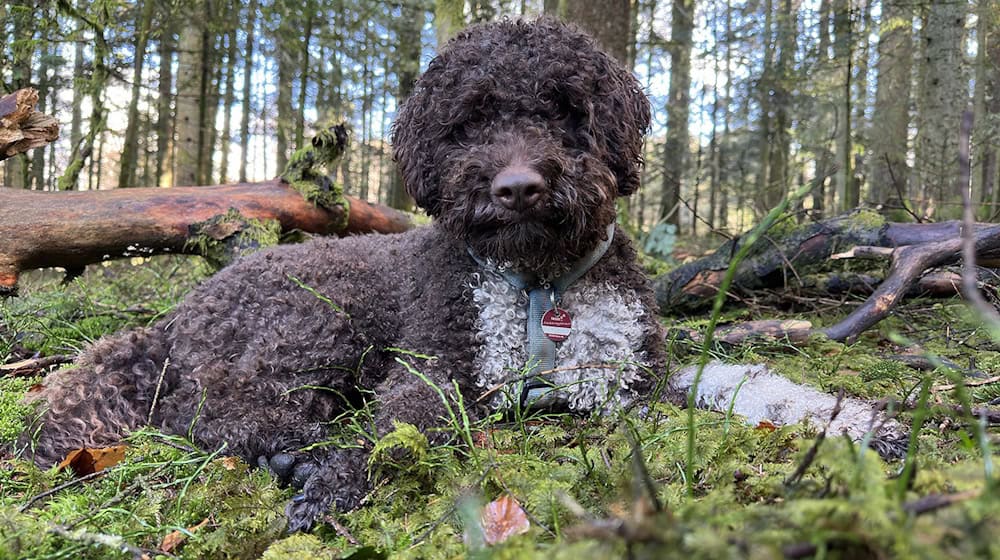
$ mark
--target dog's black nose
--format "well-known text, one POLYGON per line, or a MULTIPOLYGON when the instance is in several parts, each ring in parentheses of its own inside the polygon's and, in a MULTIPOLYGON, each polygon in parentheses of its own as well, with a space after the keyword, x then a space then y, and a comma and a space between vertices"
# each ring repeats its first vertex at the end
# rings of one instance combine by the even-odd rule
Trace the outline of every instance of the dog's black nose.
POLYGON ((522 212, 534 206, 542 199, 545 189, 545 182, 543 177, 537 172, 529 168, 520 166, 504 169, 494 177, 490 192, 492 199, 508 209, 522 212))

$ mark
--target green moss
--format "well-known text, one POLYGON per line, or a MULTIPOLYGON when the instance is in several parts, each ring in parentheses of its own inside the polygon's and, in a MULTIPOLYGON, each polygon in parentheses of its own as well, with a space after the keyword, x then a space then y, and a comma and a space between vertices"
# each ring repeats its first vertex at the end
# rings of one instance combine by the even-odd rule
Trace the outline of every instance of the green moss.
POLYGON ((300 193, 307 201, 333 212, 341 217, 340 222, 329 225, 331 233, 340 231, 347 227, 349 216, 349 201, 344 197, 343 186, 330 180, 329 176, 346 149, 348 138, 347 130, 341 125, 321 131, 314 137, 310 145, 297 150, 289 159, 285 169, 281 176, 282 180, 300 193))
POLYGON ((263 220, 245 217, 237 209, 231 208, 225 214, 191 225, 188 238, 185 243, 185 251, 193 251, 204 258, 214 266, 220 268, 228 264, 238 257, 252 253, 262 248, 279 244, 281 236, 281 223, 277 220, 263 220))
POLYGON ((25 420, 32 412, 33 407, 25 403, 23 397, 30 388, 38 382, 38 378, 0 377, 0 445, 5 442, 12 442, 20 435, 25 428, 25 420))

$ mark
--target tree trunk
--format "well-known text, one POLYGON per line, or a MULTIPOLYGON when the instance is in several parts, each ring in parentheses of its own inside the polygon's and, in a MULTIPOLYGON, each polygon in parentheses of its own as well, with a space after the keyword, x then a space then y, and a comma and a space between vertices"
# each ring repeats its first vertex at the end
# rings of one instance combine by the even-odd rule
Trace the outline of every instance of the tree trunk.
POLYGON ((996 205, 998 190, 998 157, 1000 157, 1000 130, 1000 11, 993 0, 981 0, 978 15, 977 34, 979 38, 979 51, 977 55, 977 69, 976 90, 977 96, 975 140, 973 158, 979 167, 973 178, 973 199, 983 205, 980 214, 992 222, 1000 212, 996 205))
MULTIPOLYGON (((221 145, 221 157, 219 175, 219 183, 227 184, 229 175, 230 154, 232 146, 232 113, 235 100, 235 91, 236 43, 237 33, 234 27, 227 35, 227 47, 225 77, 225 94, 223 100, 223 128, 220 135, 221 145)), ((234 14, 238 19, 238 13, 234 14)))
POLYGON ((688 140, 688 127, 690 100, 691 68, 691 55, 695 8, 695 0, 672 0, 671 40, 673 44, 671 51, 671 68, 667 107, 667 133, 664 149, 663 191, 660 214, 660 218, 676 225, 680 232, 680 215, 679 208, 681 184, 686 170, 689 149, 688 140))
POLYGON ((203 0, 193 0, 189 9, 184 16, 185 21, 180 31, 177 79, 176 128, 174 173, 175 177, 174 184, 184 186, 198 184, 199 162, 202 151, 201 141, 204 137, 202 130, 204 115, 203 86, 204 46, 205 4, 203 0))
POLYGON ((910 173, 907 162, 907 145, 912 58, 912 8, 900 2, 886 2, 883 6, 881 27, 878 49, 876 98, 871 129, 869 133, 872 148, 870 155, 870 202, 877 207, 882 204, 900 209, 906 201, 908 178, 910 173))
MULTIPOLYGON (((622 64, 628 62, 628 40, 631 36, 630 0, 565 0, 565 19, 578 24, 594 37, 604 50, 622 64)), ((688 0, 680 4, 691 4, 692 12, 689 18, 693 18, 693 0, 688 0)))
POLYGON ((832 5, 834 28, 834 62, 837 68, 837 82, 841 90, 840 96, 836 96, 836 135, 835 148, 837 171, 834 177, 837 208, 842 212, 857 207, 859 194, 851 180, 853 159, 851 129, 851 86, 853 66, 852 59, 852 9, 849 0, 834 0, 832 5))
POLYGON ((172 169, 173 163, 171 156, 171 150, 173 131, 171 124, 173 115, 171 109, 173 73, 172 67, 174 48, 173 25, 174 21, 170 8, 165 8, 162 17, 158 49, 159 58, 158 79, 157 119, 155 127, 157 151, 156 155, 155 186, 173 186, 175 179, 172 169), (163 179, 169 173, 170 180, 163 179))
MULTIPOLYGON (((13 11, 11 15, 11 19, 13 24, 11 48, 11 84, 14 90, 18 90, 29 87, 31 80, 31 68, 34 45, 32 40, 35 28, 34 15, 34 10, 22 5, 22 9, 13 11)), ((6 179, 12 188, 27 188, 29 184, 28 158, 21 154, 10 154, 13 156, 5 162, 4 166, 6 179)))
MULTIPOLYGON (((396 100, 397 108, 410 96, 420 69, 421 39, 421 31, 424 19, 424 11, 417 6, 405 5, 401 9, 401 16, 397 22, 397 39, 396 66, 395 70, 398 80, 396 100)), ((407 193, 400 174, 397 167, 393 163, 388 195, 386 203, 391 207, 407 211, 413 209, 413 200, 407 193)))
POLYGON ((143 82, 142 75, 148 38, 150 30, 155 2, 149 1, 140 8, 136 5, 135 34, 133 46, 133 66, 131 92, 127 115, 127 121, 125 135, 121 157, 118 183, 119 187, 136 187, 136 174, 138 159, 139 140, 138 135, 140 130, 139 117, 139 99, 143 82))
POLYGON ((287 164, 289 152, 289 141, 291 136, 294 117, 292 105, 292 86, 295 63, 295 52, 297 48, 297 33, 295 29, 295 19, 292 15, 292 3, 285 1, 278 4, 281 8, 279 15, 280 19, 275 38, 276 43, 277 71, 277 86, 276 159, 279 172, 284 169, 287 164))
POLYGON ((248 176, 247 171, 250 147, 249 121, 251 106, 254 42, 254 33, 256 22, 257 0, 251 0, 247 12, 247 32, 244 50, 243 86, 242 90, 241 113, 240 138, 241 150, 239 172, 239 182, 246 182, 248 176))
POLYGON ((924 215, 947 219, 961 215, 961 192, 956 190, 958 171, 958 134, 961 116, 969 101, 964 59, 967 6, 965 2, 932 2, 929 7, 923 31, 925 62, 923 82, 921 88, 923 102, 920 106, 920 125, 917 136, 917 173, 921 191, 928 199, 921 202, 924 215))

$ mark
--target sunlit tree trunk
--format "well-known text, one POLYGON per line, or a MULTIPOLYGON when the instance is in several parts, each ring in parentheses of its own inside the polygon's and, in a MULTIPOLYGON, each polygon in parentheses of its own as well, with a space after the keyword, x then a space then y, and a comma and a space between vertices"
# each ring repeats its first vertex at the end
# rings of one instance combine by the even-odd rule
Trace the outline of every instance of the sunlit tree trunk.
MULTIPOLYGON (((398 21, 397 34, 397 52, 395 72, 398 78, 396 100, 397 106, 401 105, 410 94, 420 69, 421 37, 421 31, 424 19, 424 11, 417 6, 405 3, 401 8, 401 16, 398 21)), ((413 201, 406 192, 400 174, 397 169, 393 166, 386 203, 391 207, 406 210, 412 209, 413 201)))
POLYGON ((667 105, 667 134, 664 146, 663 163, 663 187, 660 218, 666 218, 668 222, 677 225, 680 232, 680 213, 679 208, 681 185, 686 169, 688 154, 688 128, 691 76, 691 56, 695 10, 695 0, 672 0, 671 40, 672 44, 670 81, 667 105))
POLYGON ((859 194, 856 184, 851 180, 853 159, 851 129, 852 59, 852 14, 849 0, 832 0, 834 38, 834 63, 837 68, 837 85, 840 89, 840 94, 833 96, 836 100, 836 129, 835 148, 837 171, 834 177, 836 193, 836 203, 839 211, 846 211, 857 206, 859 202, 859 194))
POLYGON ((996 205, 998 201, 998 158, 1000 150, 1000 12, 994 0, 979 0, 977 32, 978 40, 975 117, 974 146, 973 159, 977 167, 973 176, 973 189, 974 199, 984 204, 979 217, 993 221, 1000 212, 996 205))
POLYGON ((247 12, 247 30, 246 43, 244 49, 244 61, 241 108, 240 143, 241 150, 238 181, 247 183, 248 177, 247 169, 250 146, 249 120, 251 109, 254 44, 254 31, 256 23, 257 0, 251 0, 247 12))
POLYGON ((870 202, 875 205, 899 206, 906 195, 909 172, 907 161, 907 145, 912 59, 912 9, 907 5, 897 2, 885 2, 883 9, 878 49, 876 97, 869 138, 871 142, 870 163, 870 202))
POLYGON ((138 105, 143 83, 142 75, 147 45, 152 19, 155 2, 147 1, 140 8, 136 6, 135 31, 133 46, 133 67, 130 99, 127 111, 127 121, 125 135, 121 157, 118 182, 119 187, 136 187, 136 171, 138 160, 140 118, 138 105))
POLYGON ((916 169, 921 191, 925 198, 921 210, 926 214, 942 219, 960 216, 961 192, 957 190, 958 160, 958 134, 962 110, 966 109, 969 99, 964 57, 965 25, 967 6, 965 2, 932 2, 929 7, 923 30, 925 65, 921 87, 922 103, 916 150, 916 169))
POLYGON ((205 4, 203 0, 193 0, 189 10, 183 14, 184 23, 180 31, 177 82, 175 158, 174 167, 175 179, 174 184, 184 186, 200 184, 198 178, 203 136, 204 100, 202 96, 204 89, 204 44, 205 4))

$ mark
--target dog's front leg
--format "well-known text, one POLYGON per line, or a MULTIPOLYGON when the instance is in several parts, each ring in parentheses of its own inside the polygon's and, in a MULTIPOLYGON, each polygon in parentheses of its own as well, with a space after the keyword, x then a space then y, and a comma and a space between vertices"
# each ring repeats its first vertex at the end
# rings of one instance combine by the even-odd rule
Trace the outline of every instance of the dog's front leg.
MULTIPOLYGON (((445 374, 438 372, 424 372, 419 377, 404 370, 392 375, 377 389, 375 425, 379 439, 392 431, 398 421, 412 424, 427 436, 432 445, 440 445, 455 437, 457 428, 455 422, 473 424, 478 417, 476 410, 462 407, 454 388, 445 374)), ((366 449, 328 449, 313 452, 307 462, 310 473, 306 479, 302 493, 286 507, 289 532, 307 530, 332 507, 340 511, 347 511, 358 506, 370 488, 367 477, 370 452, 366 449)))

